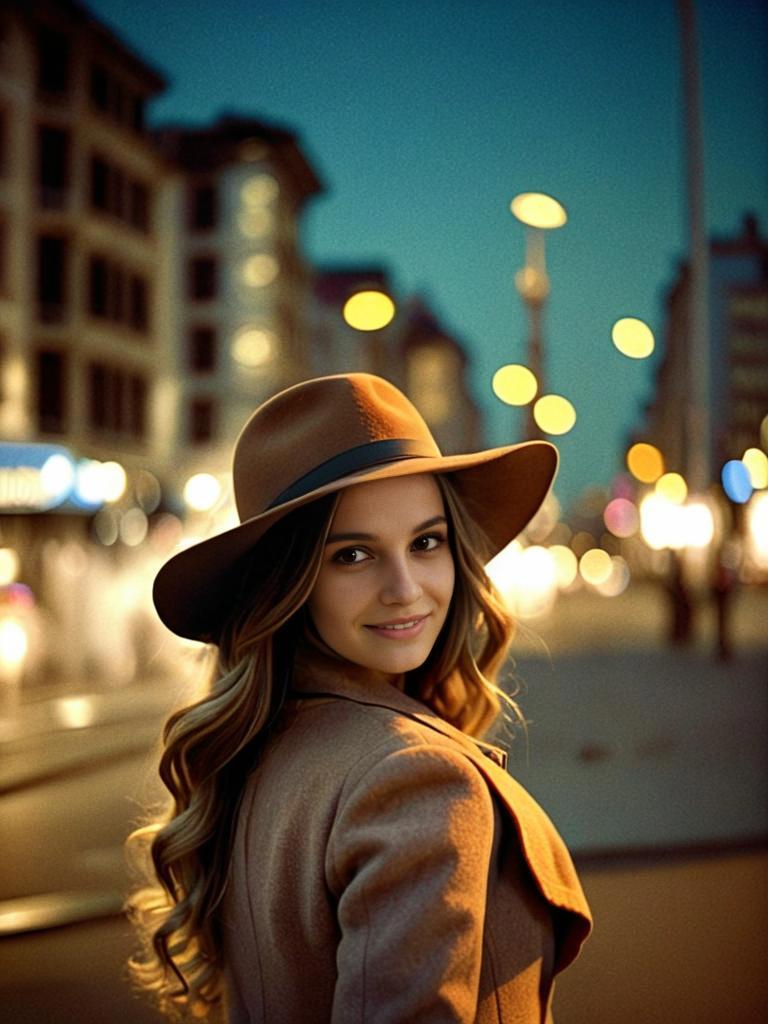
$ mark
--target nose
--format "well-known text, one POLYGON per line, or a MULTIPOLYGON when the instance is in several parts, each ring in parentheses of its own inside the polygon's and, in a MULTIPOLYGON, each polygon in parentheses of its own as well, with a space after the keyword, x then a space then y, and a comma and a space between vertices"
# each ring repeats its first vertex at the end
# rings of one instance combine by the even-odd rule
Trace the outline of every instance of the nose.
POLYGON ((381 595, 381 602, 386 605, 413 605, 422 595, 423 589, 411 566, 404 557, 391 562, 387 567, 385 579, 382 586, 381 595))

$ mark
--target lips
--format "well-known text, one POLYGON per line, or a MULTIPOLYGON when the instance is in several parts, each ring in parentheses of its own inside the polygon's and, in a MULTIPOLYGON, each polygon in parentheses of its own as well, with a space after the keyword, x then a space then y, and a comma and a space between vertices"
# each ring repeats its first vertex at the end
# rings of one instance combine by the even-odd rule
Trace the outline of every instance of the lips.
POLYGON ((401 618, 384 623, 370 624, 367 628, 384 629, 395 631, 399 631, 414 627, 428 616, 422 615, 409 618, 401 618))

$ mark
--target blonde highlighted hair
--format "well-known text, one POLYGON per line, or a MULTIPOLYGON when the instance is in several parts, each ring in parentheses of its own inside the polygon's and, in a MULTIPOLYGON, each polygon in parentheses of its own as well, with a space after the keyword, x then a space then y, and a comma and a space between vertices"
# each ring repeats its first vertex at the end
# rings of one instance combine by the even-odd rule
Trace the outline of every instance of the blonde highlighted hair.
MULTIPOLYGON (((172 714, 164 729, 160 776, 171 797, 166 811, 131 834, 128 840, 128 856, 143 881, 127 900, 127 910, 140 938, 141 949, 128 965, 135 983, 153 995, 163 1013, 177 1020, 222 1019, 224 992, 219 909, 227 882, 229 859, 244 781, 285 701, 296 651, 306 648, 307 615, 303 611, 321 567, 324 547, 339 494, 324 497, 285 517, 269 530, 244 567, 242 587, 232 600, 233 613, 211 651, 214 659, 208 693, 201 700, 172 714)), ((485 733, 504 706, 518 719, 517 707, 496 683, 513 637, 513 622, 483 568, 492 548, 468 514, 449 475, 435 475, 446 506, 450 543, 456 570, 454 590, 447 620, 426 663, 406 676, 406 690, 460 730, 477 738, 485 733)))

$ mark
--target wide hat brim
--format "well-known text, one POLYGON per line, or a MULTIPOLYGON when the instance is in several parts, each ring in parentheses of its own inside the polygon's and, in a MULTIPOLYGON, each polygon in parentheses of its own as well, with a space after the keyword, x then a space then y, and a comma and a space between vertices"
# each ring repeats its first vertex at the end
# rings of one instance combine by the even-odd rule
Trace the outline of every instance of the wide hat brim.
POLYGON ((325 495, 359 483, 426 473, 449 473, 469 513, 487 535, 494 555, 513 540, 533 518, 547 496, 557 471, 558 453, 555 446, 545 441, 530 441, 468 454, 403 459, 376 466, 342 477, 246 520, 224 532, 180 551, 163 566, 155 579, 153 597, 158 614, 166 626, 179 636, 198 641, 215 641, 229 611, 229 604, 245 569, 245 558, 271 526, 293 510, 325 495))

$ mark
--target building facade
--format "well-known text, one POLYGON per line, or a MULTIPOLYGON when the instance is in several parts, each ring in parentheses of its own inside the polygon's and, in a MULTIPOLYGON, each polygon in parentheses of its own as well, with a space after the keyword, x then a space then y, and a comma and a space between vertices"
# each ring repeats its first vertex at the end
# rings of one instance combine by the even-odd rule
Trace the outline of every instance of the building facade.
MULTIPOLYGON (((711 461, 708 474, 710 481, 717 482, 724 462, 741 458, 747 448, 761 446, 761 424, 768 411, 768 239, 762 236, 755 217, 746 216, 739 235, 710 242, 709 265, 709 349, 708 400, 711 461)), ((692 449, 702 440, 692 435, 688 405, 689 384, 692 374, 687 339, 689 280, 688 266, 683 263, 665 298, 664 354, 657 371, 653 397, 646 410, 645 422, 633 439, 652 442, 662 451, 667 468, 686 474, 690 466, 692 449)))
POLYGON ((310 360, 306 313, 311 279, 300 249, 298 223, 305 203, 322 189, 317 177, 302 153, 292 132, 249 118, 222 116, 214 125, 198 128, 169 126, 156 133, 156 142, 174 169, 169 181, 170 221, 168 231, 169 259, 173 269, 169 290, 171 360, 162 384, 175 461, 175 485, 197 468, 219 473, 228 469, 232 440, 253 408, 266 396, 306 376, 310 360))

